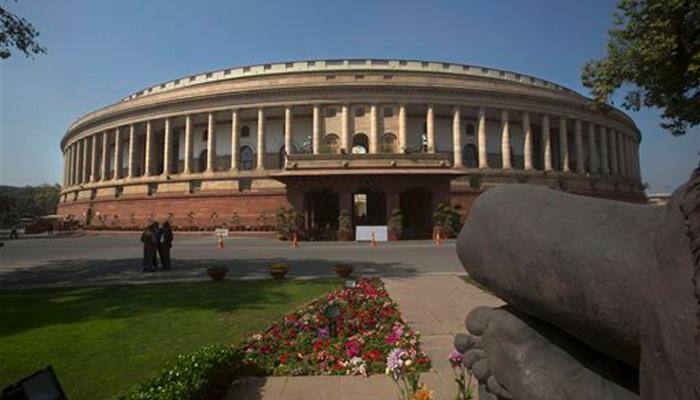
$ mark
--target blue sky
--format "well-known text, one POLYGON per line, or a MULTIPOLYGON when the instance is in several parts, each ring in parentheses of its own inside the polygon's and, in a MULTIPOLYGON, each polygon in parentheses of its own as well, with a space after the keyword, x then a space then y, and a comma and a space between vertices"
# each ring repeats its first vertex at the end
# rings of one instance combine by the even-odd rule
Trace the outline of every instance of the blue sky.
MULTIPOLYGON (((0 64, 0 134, 1 161, 0 184, 20 185, 59 182, 62 169, 59 141, 68 125, 80 115, 112 103, 126 95, 150 85, 189 74, 238 65, 300 59, 353 57, 422 59, 466 63, 512 70, 547 79, 587 94, 580 82, 580 68, 586 60, 603 56, 615 5, 614 0, 450 1, 325 1, 268 1, 187 1, 165 0, 134 1, 62 0, 0 0, 4 7, 29 19, 41 32, 40 41, 49 51, 33 60, 16 55, 0 64)), ((658 127, 660 113, 650 110, 630 114, 644 134, 641 149, 642 176, 652 192, 667 192, 686 180, 698 160, 700 149, 700 127, 677 139, 658 127)))

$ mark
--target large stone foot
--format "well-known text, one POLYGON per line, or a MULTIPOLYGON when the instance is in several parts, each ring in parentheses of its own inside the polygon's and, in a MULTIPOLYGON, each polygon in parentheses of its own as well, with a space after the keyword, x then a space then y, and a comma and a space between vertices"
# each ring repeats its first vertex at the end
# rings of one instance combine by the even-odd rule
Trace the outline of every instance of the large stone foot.
POLYGON ((479 382, 480 400, 591 400, 638 400, 637 370, 592 349, 554 327, 519 313, 507 306, 500 308, 479 307, 468 314, 466 321, 467 330, 471 335, 459 334, 455 340, 455 347, 464 354, 464 363, 479 382))

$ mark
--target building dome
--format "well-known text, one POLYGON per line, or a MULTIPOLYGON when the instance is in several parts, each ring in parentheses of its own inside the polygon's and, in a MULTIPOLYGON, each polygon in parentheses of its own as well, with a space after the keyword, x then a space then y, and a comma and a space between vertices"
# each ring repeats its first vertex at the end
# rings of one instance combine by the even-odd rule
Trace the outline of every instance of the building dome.
POLYGON ((514 72, 460 64, 405 60, 347 59, 285 62, 233 68, 194 75, 154 85, 86 115, 71 124, 60 144, 64 157, 64 179, 59 214, 99 229, 140 227, 149 221, 168 219, 181 228, 209 228, 222 225, 264 229, 273 224, 275 210, 291 206, 304 213, 307 234, 323 236, 336 229, 339 210, 348 210, 355 225, 383 225, 393 209, 402 210, 405 237, 428 237, 432 229, 432 212, 439 202, 450 201, 466 214, 473 199, 494 184, 533 183, 584 195, 643 202, 639 170, 640 132, 628 116, 616 109, 603 113, 595 110, 590 99, 554 83, 514 72))

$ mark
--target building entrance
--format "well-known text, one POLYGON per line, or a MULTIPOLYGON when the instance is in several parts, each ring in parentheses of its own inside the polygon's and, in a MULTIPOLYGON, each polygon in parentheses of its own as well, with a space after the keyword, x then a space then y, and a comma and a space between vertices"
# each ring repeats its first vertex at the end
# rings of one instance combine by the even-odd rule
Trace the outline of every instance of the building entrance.
POLYGON ((406 239, 427 239, 431 237, 433 225, 432 218, 433 208, 433 195, 431 191, 424 188, 414 188, 401 193, 399 202, 401 211, 403 216, 403 237, 406 239))
POLYGON ((352 193, 352 217, 354 226, 363 225, 386 225, 386 201, 384 193, 374 190, 363 190, 352 193))

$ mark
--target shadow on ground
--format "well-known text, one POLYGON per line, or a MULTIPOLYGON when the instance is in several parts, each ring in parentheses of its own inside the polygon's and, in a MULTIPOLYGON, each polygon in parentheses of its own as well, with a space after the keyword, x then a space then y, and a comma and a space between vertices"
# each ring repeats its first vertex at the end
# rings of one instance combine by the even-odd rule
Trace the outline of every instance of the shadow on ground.
MULTIPOLYGON (((241 260, 206 259, 190 260, 174 260, 172 270, 147 273, 141 272, 141 259, 131 258, 132 259, 108 260, 91 259, 87 260, 65 260, 47 261, 32 268, 4 270, 0 272, 0 289, 16 289, 43 286, 71 286, 167 282, 208 280, 205 269, 211 266, 224 266, 229 268, 228 278, 264 278, 268 276, 265 269, 269 264, 279 262, 287 263, 291 268, 287 276, 291 278, 334 277, 333 265, 345 262, 344 260, 314 259, 256 258, 241 260)), ((351 263, 355 268, 355 275, 410 276, 419 273, 414 267, 395 262, 378 262, 356 261, 351 263)))

